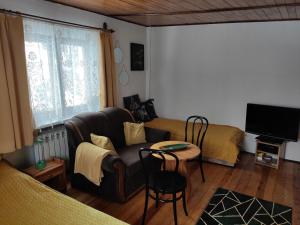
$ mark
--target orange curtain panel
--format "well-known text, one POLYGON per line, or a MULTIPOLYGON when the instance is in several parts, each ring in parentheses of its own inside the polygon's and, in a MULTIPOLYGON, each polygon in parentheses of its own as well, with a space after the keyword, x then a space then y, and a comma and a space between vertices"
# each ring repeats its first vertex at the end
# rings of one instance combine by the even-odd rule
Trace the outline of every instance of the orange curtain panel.
POLYGON ((116 73, 113 48, 112 33, 110 32, 100 32, 101 45, 102 53, 102 69, 100 72, 101 79, 100 80, 101 85, 100 90, 101 91, 100 96, 100 103, 102 107, 102 108, 116 106, 117 104, 117 96, 116 77, 116 73))
POLYGON ((31 145, 33 141, 33 130, 32 115, 30 106, 27 77, 26 72, 26 66, 23 29, 23 22, 21 17, 17 16, 11 16, 0 13, 0 154, 12 152, 25 146, 31 145))

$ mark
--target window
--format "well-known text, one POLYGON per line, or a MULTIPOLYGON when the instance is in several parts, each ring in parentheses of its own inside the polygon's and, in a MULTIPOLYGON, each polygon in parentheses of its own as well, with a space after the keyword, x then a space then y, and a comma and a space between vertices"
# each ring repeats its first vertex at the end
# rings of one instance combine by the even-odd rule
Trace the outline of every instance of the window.
POLYGON ((87 29, 75 28, 27 19, 24 22, 25 44, 27 71, 29 83, 31 105, 36 125, 38 127, 60 122, 73 116, 81 112, 98 111, 100 107, 100 85, 99 81, 100 47, 99 32, 87 29))

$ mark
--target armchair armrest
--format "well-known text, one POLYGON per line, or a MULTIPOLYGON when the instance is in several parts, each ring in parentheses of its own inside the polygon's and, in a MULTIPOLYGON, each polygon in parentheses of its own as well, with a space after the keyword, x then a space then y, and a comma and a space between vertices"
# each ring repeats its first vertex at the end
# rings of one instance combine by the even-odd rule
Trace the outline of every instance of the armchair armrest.
POLYGON ((108 155, 103 159, 102 164, 101 166, 103 170, 115 175, 112 177, 115 177, 110 185, 111 188, 115 188, 116 194, 115 198, 119 201, 122 202, 126 201, 125 188, 124 182, 125 178, 125 165, 121 159, 118 155, 108 155))
POLYGON ((123 162, 119 156, 117 155, 109 155, 105 157, 102 162, 102 169, 109 172, 114 173, 117 167, 121 167, 120 168, 125 166, 123 162))
POLYGON ((168 131, 157 129, 153 128, 145 127, 145 133, 147 142, 153 143, 155 142, 166 141, 170 139, 170 132, 168 131))

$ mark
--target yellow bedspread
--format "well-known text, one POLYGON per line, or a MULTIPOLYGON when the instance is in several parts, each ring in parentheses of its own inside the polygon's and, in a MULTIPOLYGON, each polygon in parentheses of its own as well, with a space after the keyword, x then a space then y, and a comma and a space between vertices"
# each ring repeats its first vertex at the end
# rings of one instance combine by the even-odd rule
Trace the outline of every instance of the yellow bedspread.
POLYGON ((2 161, 0 161, 0 224, 3 225, 102 225, 124 225, 125 223, 106 214, 81 203, 67 196, 53 190, 35 180, 29 176, 18 171, 2 161))
MULTIPOLYGON (((232 126, 222 125, 210 124, 207 131, 204 141, 203 146, 203 156, 208 159, 217 160, 222 163, 230 165, 234 165, 236 163, 239 152, 239 148, 238 146, 242 139, 244 134, 240 129, 232 126)), ((185 136, 185 121, 171 119, 161 118, 156 118, 149 122, 145 123, 146 127, 161 129, 165 130, 170 131, 171 135, 171 140, 176 140, 183 141, 185 136)))

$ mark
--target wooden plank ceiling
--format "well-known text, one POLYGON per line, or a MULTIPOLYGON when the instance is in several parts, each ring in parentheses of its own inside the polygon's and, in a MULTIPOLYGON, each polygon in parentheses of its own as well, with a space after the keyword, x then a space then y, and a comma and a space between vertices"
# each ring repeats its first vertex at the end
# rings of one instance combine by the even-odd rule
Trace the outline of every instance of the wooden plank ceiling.
POLYGON ((126 21, 145 26, 158 26, 177 25, 200 24, 225 23, 244 22, 300 20, 300 0, 47 0, 58 3, 101 14, 126 21))

